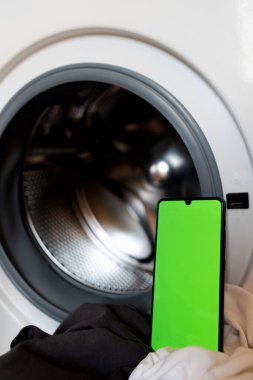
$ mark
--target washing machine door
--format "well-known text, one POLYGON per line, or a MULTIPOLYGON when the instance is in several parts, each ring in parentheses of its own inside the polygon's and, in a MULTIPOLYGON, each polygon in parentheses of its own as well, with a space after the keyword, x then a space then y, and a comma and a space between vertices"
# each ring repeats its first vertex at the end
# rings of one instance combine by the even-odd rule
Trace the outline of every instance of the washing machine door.
POLYGON ((37 291, 36 300, 43 295, 51 306, 51 313, 57 310, 56 318, 72 310, 81 302, 131 302, 146 312, 150 311, 155 233, 156 205, 160 198, 192 196, 222 196, 222 189, 218 170, 210 148, 197 124, 180 103, 169 93, 148 79, 130 71, 103 65, 80 65, 66 67, 50 72, 30 83, 7 106, 2 115, 4 130, 1 140, 1 192, 2 196, 1 239, 6 256, 5 267, 9 259, 22 276, 37 291), (201 143, 196 139, 188 140, 189 127, 198 136, 201 143), (140 91, 144 86, 148 88, 144 96, 140 91))
MULTIPOLYGON (((99 46, 106 39, 86 38, 67 41, 41 49, 39 57, 34 54, 8 76, 2 85, 3 99, 3 110, 1 115, 0 164, 1 213, 0 217, 1 265, 18 287, 35 305, 59 321, 82 302, 121 302, 133 304, 145 312, 150 312, 155 231, 156 205, 161 197, 212 196, 226 197, 226 193, 249 193, 248 185, 252 180, 252 172, 246 148, 233 118, 217 94, 203 79, 176 58, 135 38, 110 36, 107 41, 111 55, 102 54, 99 46), (59 65, 59 60, 66 64, 66 49, 69 43, 76 47, 70 61, 79 61, 80 50, 88 55, 85 59, 95 63, 59 65), (114 52, 123 47, 128 51, 138 52, 131 60, 114 52), (250 169, 244 179, 235 177, 242 165, 250 169), (54 69, 45 72, 42 62, 54 69), (152 62, 147 61, 151 51, 155 54, 152 62), (240 156, 240 161, 234 156, 235 147, 240 156), (230 137, 230 147, 226 146, 228 133, 230 137), (139 65, 143 60, 147 63, 145 67, 139 65), (43 55, 51 59, 43 60, 43 55)), ((238 218, 250 221, 253 215, 244 210, 232 210, 228 218, 228 276, 235 282, 241 282, 250 258, 251 239, 246 238, 244 261, 239 261, 236 251, 238 233, 249 233, 237 224, 238 218)))

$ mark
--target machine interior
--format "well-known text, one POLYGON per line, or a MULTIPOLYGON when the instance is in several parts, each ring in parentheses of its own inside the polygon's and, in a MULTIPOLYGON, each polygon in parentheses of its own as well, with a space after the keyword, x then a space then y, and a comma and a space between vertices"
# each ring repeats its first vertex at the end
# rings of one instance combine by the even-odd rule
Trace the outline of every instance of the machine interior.
POLYGON ((81 82, 57 86, 57 96, 45 103, 33 120, 32 131, 26 146, 20 183, 24 210, 24 217, 28 222, 31 235, 40 251, 52 265, 81 286, 87 286, 96 290, 119 294, 140 292, 151 288, 155 240, 156 216, 156 206, 160 198, 171 197, 200 196, 199 180, 190 155, 184 143, 168 120, 148 102, 136 95, 118 86, 96 82, 81 82))

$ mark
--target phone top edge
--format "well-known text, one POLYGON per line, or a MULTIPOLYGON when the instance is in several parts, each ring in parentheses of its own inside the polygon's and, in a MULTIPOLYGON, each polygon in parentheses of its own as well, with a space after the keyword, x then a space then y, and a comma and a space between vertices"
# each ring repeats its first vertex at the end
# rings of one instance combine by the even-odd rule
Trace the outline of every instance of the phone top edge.
MULTIPOLYGON (((220 203, 222 207, 223 214, 227 207, 226 206, 226 202, 223 198, 219 197, 180 197, 174 198, 176 197, 171 198, 166 198, 166 197, 159 199, 159 201, 157 203, 157 212, 160 204, 164 202, 171 202, 169 201, 178 202, 184 202, 188 205, 195 201, 208 201, 208 200, 212 201, 212 200, 220 202, 220 203)), ((224 214, 223 217, 225 216, 224 214)))
POLYGON ((187 201, 204 200, 216 200, 224 204, 226 204, 225 200, 223 198, 219 197, 170 197, 164 197, 160 199, 159 199, 158 203, 162 202, 163 201, 187 201))

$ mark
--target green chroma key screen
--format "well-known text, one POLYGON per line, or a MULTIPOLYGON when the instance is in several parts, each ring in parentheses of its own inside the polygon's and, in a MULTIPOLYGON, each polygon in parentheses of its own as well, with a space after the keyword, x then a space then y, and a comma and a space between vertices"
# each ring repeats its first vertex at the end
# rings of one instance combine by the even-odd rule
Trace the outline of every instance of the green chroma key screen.
POLYGON ((223 298, 223 222, 224 202, 219 199, 196 199, 191 201, 179 200, 161 200, 158 206, 155 269, 153 295, 151 345, 154 350, 166 346, 179 348, 191 345, 195 345, 214 350, 222 350, 223 298))

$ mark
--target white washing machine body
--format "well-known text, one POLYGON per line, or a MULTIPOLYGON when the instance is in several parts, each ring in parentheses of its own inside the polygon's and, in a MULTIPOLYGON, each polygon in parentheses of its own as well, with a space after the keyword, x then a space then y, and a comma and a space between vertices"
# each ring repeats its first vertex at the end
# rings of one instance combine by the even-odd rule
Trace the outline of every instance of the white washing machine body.
MULTIPOLYGON (((252 163, 253 141, 253 110, 251 104, 253 89, 252 49, 253 45, 253 4, 247 0, 233 1, 213 1, 203 2, 199 0, 174 2, 170 1, 129 1, 123 4, 113 0, 102 2, 98 0, 92 2, 76 0, 72 2, 62 1, 51 2, 47 0, 40 4, 27 0, 20 2, 14 0, 3 5, 0 28, 1 40, 0 73, 0 109, 4 112, 9 103, 24 86, 53 69, 76 64, 99 65, 107 65, 136 73, 149 79, 163 88, 179 100, 192 116, 202 131, 214 155, 221 181, 224 199, 228 193, 249 193, 249 209, 227 209, 226 260, 226 280, 252 289, 251 268, 253 241, 252 227, 253 223, 252 203, 253 199, 253 172, 252 163)), ((0 352, 5 352, 13 338, 23 325, 34 324, 51 333, 59 324, 26 298, 1 267, 0 272, 0 315, 1 333, 0 352)))

